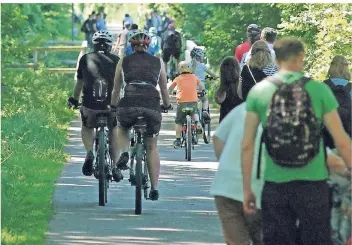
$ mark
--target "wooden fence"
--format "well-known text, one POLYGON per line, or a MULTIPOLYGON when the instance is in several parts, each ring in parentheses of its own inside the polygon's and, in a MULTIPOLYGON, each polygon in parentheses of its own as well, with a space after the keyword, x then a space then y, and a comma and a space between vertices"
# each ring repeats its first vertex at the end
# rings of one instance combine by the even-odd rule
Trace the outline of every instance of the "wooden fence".
POLYGON ((33 55, 33 62, 25 64, 15 64, 5 65, 5 68, 15 68, 13 69, 22 68, 28 68, 37 69, 39 66, 39 53, 44 52, 66 52, 75 51, 79 52, 78 59, 76 60, 62 60, 62 63, 72 65, 76 64, 76 68, 64 68, 66 67, 58 68, 46 68, 50 71, 60 73, 70 73, 68 74, 76 73, 78 62, 81 57, 88 52, 88 48, 87 41, 47 41, 46 44, 51 45, 63 44, 67 46, 52 46, 40 47, 36 47, 32 49, 33 55))

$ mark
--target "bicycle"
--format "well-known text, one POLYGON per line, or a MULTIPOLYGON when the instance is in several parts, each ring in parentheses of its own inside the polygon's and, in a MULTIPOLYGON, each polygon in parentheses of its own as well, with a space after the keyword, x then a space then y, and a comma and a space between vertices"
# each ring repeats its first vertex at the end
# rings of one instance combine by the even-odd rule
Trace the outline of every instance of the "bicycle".
POLYGON ((133 133, 133 137, 131 138, 131 142, 130 173, 130 177, 129 181, 131 182, 131 186, 135 186, 135 214, 141 214, 142 208, 142 188, 144 192, 144 197, 147 201, 148 197, 149 180, 148 177, 148 169, 146 159, 146 151, 144 143, 144 139, 143 135, 146 131, 147 124, 144 117, 138 117, 136 124, 132 127, 133 133), (136 164, 133 163, 136 161, 136 164))
POLYGON ((192 117, 193 114, 195 109, 191 107, 186 107, 181 110, 186 114, 186 117, 181 134, 181 148, 184 147, 185 149, 185 159, 189 161, 191 161, 192 149, 194 150, 194 146, 199 143, 198 142, 198 137, 196 131, 196 127, 192 117))
MULTIPOLYGON (((149 199, 148 195, 149 183, 150 181, 148 175, 148 167, 146 154, 146 150, 144 140, 144 135, 147 127, 147 123, 144 117, 137 117, 137 121, 132 128, 133 134, 130 145, 131 146, 130 168, 130 180, 131 186, 135 186, 135 214, 140 215, 142 212, 142 189, 144 193, 144 197, 147 201, 149 199)), ((167 112, 169 110, 163 110, 163 112, 167 112)))
MULTIPOLYGON (((109 150, 110 149, 109 145, 108 130, 107 125, 108 117, 111 112, 108 108, 108 110, 97 110, 96 119, 96 125, 97 125, 95 129, 96 135, 94 142, 94 147, 96 155, 95 159, 95 163, 93 167, 93 172, 95 177, 99 182, 99 206, 104 206, 107 202, 107 190, 109 187, 109 181, 112 181, 112 175, 111 171, 112 167, 112 161, 109 150)), ((79 105, 73 109, 79 109, 80 107, 79 105)))

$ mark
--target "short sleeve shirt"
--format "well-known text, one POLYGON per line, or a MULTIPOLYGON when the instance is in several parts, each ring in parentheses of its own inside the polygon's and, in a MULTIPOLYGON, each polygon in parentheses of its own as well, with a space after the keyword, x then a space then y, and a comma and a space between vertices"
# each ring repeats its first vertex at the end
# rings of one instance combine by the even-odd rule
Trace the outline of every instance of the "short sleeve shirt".
MULTIPOLYGON (((326 166, 322 140, 321 139, 320 152, 309 164, 301 168, 295 168, 291 169, 282 167, 274 163, 266 151, 264 145, 263 146, 266 165, 264 173, 264 178, 265 180, 279 183, 297 180, 302 180, 313 181, 324 180, 328 178, 328 172, 326 166)), ((246 107, 248 112, 253 112, 257 114, 264 128, 266 124, 267 114, 267 109, 273 95, 276 90, 276 85, 264 80, 253 87, 249 93, 246 101, 247 105, 246 107)), ((326 84, 312 80, 306 84, 306 89, 311 98, 313 108, 318 119, 322 121, 325 114, 337 109, 338 103, 331 90, 326 84)), ((292 83, 297 81, 304 76, 300 73, 294 72, 280 72, 277 74, 284 83, 292 83)))
POLYGON ((178 103, 185 102, 197 102, 198 99, 197 94, 197 86, 200 82, 200 80, 193 74, 182 74, 175 78, 172 84, 172 86, 177 86, 177 94, 176 98, 178 103))

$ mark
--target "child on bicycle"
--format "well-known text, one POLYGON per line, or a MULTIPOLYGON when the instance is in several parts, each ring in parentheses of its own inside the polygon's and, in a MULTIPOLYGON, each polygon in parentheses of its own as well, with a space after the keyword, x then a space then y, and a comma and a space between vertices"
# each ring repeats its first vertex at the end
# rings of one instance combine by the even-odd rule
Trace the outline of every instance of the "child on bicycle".
MULTIPOLYGON (((190 54, 192 59, 192 68, 193 72, 199 79, 205 90, 205 79, 206 73, 207 73, 214 78, 215 78, 219 77, 207 67, 203 62, 204 57, 204 53, 202 49, 195 47, 194 47, 191 52, 190 54)), ((202 112, 203 117, 205 122, 209 122, 210 120, 210 116, 208 112, 209 102, 208 103, 208 98, 205 94, 205 96, 201 97, 203 111, 202 112)))
POLYGON ((181 146, 181 138, 180 138, 184 121, 187 115, 181 110, 186 107, 194 108, 193 115, 193 120, 195 121, 197 133, 202 135, 202 127, 199 121, 199 116, 197 112, 197 103, 198 99, 197 88, 201 91, 203 96, 205 92, 203 85, 196 75, 192 74, 192 69, 191 64, 185 61, 181 61, 179 67, 180 75, 175 78, 173 82, 169 88, 169 93, 170 95, 177 85, 177 93, 176 97, 177 105, 177 109, 175 121, 176 125, 176 139, 174 142, 174 147, 177 148, 181 146))

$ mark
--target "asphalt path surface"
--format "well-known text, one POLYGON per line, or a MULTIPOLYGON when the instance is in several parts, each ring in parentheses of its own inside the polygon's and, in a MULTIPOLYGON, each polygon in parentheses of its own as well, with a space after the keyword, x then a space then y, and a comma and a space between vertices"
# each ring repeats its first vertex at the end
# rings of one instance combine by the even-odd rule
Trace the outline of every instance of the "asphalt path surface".
MULTIPOLYGON (((211 182, 217 167, 217 163, 213 151, 212 144, 205 145, 201 139, 192 154, 192 162, 187 162, 184 158, 184 149, 174 149, 172 145, 175 138, 174 125, 175 109, 167 114, 163 114, 163 121, 158 143, 161 160, 161 165, 159 189, 160 197, 158 201, 143 200, 143 210, 141 215, 134 215, 135 190, 128 181, 128 171, 124 172, 125 179, 118 183, 112 182, 108 191, 108 203, 103 207, 98 206, 98 182, 93 176, 89 177, 82 175, 81 169, 86 153, 80 138, 80 120, 78 116, 72 123, 69 129, 69 140, 64 150, 70 157, 57 181, 53 199, 54 205, 54 215, 47 234, 47 244, 73 245, 94 244, 119 244, 123 245, 140 244, 224 244, 221 232, 220 224, 215 207, 213 198, 209 193, 211 182)), ((212 109, 212 130, 217 126, 218 118, 218 113, 212 109)))

